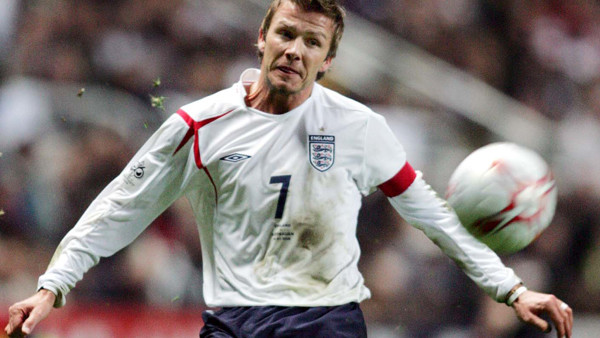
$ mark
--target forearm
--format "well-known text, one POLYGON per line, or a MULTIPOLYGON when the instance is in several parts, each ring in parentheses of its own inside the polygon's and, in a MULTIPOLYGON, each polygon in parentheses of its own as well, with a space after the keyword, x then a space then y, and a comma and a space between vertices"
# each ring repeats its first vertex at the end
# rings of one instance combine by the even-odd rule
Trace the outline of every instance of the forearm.
POLYGON ((419 172, 418 177, 406 191, 400 195, 389 199, 396 210, 407 222, 421 230, 435 243, 439 246, 444 253, 456 262, 470 278, 488 294, 498 302, 504 302, 509 291, 521 281, 514 273, 512 269, 505 267, 498 256, 491 250, 472 236, 460 223, 454 212, 449 208, 444 200, 438 197, 434 191, 423 181, 419 172))

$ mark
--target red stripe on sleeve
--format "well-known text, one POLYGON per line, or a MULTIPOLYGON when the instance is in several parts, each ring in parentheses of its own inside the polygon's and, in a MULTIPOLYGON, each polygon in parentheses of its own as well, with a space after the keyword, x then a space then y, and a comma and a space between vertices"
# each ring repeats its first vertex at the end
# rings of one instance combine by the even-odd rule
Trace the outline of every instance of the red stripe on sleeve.
POLYGON ((173 154, 174 155, 185 145, 194 134, 194 120, 184 111, 180 109, 176 113, 181 116, 187 124, 189 128, 186 134, 176 149, 173 154))
POLYGON ((175 150, 174 154, 179 151, 181 147, 187 143, 192 136, 194 136, 194 155, 196 164, 199 169, 203 169, 203 165, 201 159, 199 146, 198 139, 198 133, 199 129, 208 124, 224 116, 233 111, 233 109, 226 112, 220 115, 210 118, 204 120, 198 121, 193 120, 186 112, 180 109, 176 113, 181 116, 190 128, 179 145, 175 150))
POLYGON ((416 173, 410 164, 406 162, 402 169, 393 177, 387 181, 378 186, 381 191, 388 197, 394 197, 402 194, 405 190, 409 188, 414 181, 416 177, 416 173))
POLYGON ((177 112, 177 114, 181 116, 184 120, 188 126, 193 127, 193 126, 195 122, 189 115, 188 113, 181 109, 180 108, 177 112))

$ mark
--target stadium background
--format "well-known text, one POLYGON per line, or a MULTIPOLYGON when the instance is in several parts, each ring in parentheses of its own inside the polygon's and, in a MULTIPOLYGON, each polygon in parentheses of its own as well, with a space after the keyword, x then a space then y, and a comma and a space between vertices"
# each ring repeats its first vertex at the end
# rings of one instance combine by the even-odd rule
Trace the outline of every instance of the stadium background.
MULTIPOLYGON (((555 219, 538 241, 520 253, 503 258, 532 288, 557 294, 576 310, 574 337, 596 337, 600 329, 600 4, 596 1, 508 0, 342 0, 349 12, 348 27, 333 69, 321 83, 366 103, 386 116, 413 163, 441 195, 454 166, 469 152, 492 141, 509 140, 529 146, 540 152, 552 166, 558 181, 559 202, 555 219)), ((258 66, 253 46, 267 0, 115 0, 0 0, 0 327, 6 326, 8 305, 32 293, 58 242, 102 188, 121 171, 132 154, 169 114, 183 104, 234 83, 243 68, 258 66)), ((69 296, 67 306, 53 313, 36 331, 38 337, 197 336, 203 304, 201 289, 201 262, 198 237, 187 202, 179 201, 163 214, 131 246, 95 267, 69 296)), ((521 325, 506 306, 492 302, 422 235, 397 217, 379 192, 365 198, 358 233, 364 254, 360 266, 374 297, 362 304, 372 337, 532 337, 545 336, 521 325)))

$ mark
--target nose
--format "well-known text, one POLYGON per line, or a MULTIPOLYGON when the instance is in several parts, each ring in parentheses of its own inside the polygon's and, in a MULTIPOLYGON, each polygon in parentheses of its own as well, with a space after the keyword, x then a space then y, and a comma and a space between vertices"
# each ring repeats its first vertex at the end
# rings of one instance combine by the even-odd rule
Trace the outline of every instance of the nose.
POLYGON ((288 61, 292 61, 301 59, 300 58, 300 54, 302 46, 303 41, 299 38, 290 41, 285 51, 285 55, 288 61))

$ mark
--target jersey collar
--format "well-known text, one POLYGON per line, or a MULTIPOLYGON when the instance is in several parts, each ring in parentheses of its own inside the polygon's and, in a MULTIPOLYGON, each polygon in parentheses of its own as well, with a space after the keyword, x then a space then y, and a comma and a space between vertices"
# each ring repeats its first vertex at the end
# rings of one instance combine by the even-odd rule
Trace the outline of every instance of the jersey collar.
POLYGON ((248 109, 271 117, 275 117, 279 116, 281 117, 295 115, 296 112, 305 110, 305 107, 309 106, 314 99, 314 97, 321 89, 319 84, 317 83, 314 84, 311 94, 307 100, 297 107, 286 113, 281 115, 269 114, 247 106, 245 102, 245 98, 247 94, 247 89, 253 83, 259 80, 260 74, 260 70, 255 68, 250 68, 243 71, 237 84, 238 91, 242 105, 248 109))

